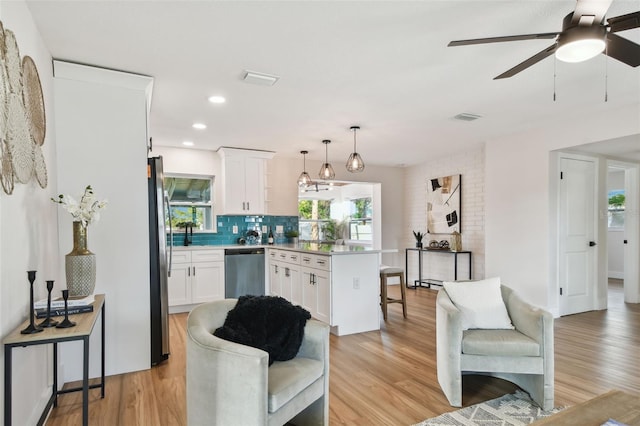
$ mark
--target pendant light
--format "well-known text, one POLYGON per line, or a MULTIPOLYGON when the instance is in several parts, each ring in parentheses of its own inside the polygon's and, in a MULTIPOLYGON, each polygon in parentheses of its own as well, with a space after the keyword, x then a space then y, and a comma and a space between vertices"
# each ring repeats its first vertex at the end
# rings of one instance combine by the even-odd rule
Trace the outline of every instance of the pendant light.
POLYGON ((346 165, 347 170, 352 173, 362 172, 364 170, 365 166, 364 162, 362 158, 358 153, 356 149, 356 131, 361 128, 358 126, 352 126, 349 130, 353 131, 354 137, 354 147, 353 152, 348 159, 346 165))
POLYGON ((304 155, 303 156, 303 171, 300 175, 298 179, 298 185, 301 187, 305 187, 312 184, 312 181, 309 175, 306 171, 306 154, 308 154, 308 151, 304 150, 299 152, 304 155))
POLYGON ((329 140, 323 140, 322 143, 325 144, 326 151, 325 162, 322 166, 319 173, 319 178, 326 180, 330 180, 335 178, 335 173, 331 165, 328 161, 328 145, 332 142, 329 140))

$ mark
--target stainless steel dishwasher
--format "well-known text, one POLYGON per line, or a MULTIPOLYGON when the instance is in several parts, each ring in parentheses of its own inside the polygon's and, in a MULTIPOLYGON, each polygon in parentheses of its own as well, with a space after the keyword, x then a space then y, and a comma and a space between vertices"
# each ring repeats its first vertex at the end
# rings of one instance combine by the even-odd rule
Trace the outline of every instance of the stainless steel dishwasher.
POLYGON ((225 298, 237 298, 243 295, 265 295, 265 253, 264 248, 253 248, 245 247, 247 248, 225 249, 225 298))

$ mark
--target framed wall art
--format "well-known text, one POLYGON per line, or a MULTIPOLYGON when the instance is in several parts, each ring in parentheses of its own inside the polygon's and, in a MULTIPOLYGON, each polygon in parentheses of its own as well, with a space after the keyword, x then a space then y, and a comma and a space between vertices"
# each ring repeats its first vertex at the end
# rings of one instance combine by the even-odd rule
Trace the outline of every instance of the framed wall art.
POLYGON ((455 231, 461 232, 461 174, 429 179, 427 181, 427 232, 431 234, 446 233, 451 233, 455 231))

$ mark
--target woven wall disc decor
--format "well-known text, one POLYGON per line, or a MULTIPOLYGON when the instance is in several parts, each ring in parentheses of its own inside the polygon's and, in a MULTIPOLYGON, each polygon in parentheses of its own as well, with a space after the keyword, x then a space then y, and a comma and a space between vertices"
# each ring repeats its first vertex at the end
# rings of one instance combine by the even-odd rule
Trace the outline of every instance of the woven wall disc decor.
POLYGON ((41 84, 37 69, 33 59, 29 56, 24 56, 22 63, 23 99, 26 113, 29 124, 30 132, 34 142, 40 146, 44 144, 46 127, 44 102, 41 84))
POLYGON ((37 181, 40 187, 44 188, 49 184, 44 154, 41 148, 45 141, 46 127, 45 105, 41 82, 35 62, 29 55, 21 58, 16 37, 12 31, 4 28, 0 21, 0 182, 5 193, 12 194, 16 182, 26 184, 33 178, 37 181))
POLYGON ((0 22, 0 57, 4 58, 4 57, 6 53, 6 44, 4 38, 4 28, 2 22, 0 22))
POLYGON ((7 123, 7 138, 13 170, 17 181, 24 184, 28 183, 33 176, 34 172, 34 144, 30 134, 28 122, 21 97, 15 93, 10 93, 9 98, 9 111, 7 123))
POLYGON ((21 94, 22 90, 22 66, 17 41, 13 32, 8 29, 4 29, 4 38, 6 46, 6 55, 5 64, 7 72, 10 91, 14 93, 21 94))
POLYGON ((14 187, 14 177, 13 168, 11 160, 10 154, 7 142, 3 140, 0 140, 0 182, 5 193, 9 195, 13 193, 14 187))

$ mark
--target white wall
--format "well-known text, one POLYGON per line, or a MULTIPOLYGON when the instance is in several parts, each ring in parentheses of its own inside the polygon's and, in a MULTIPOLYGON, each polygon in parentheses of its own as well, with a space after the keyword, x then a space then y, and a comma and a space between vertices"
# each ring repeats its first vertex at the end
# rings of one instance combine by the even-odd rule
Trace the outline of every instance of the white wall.
MULTIPOLYGON (((33 179, 27 184, 16 184, 12 195, 7 195, 0 188, 0 334, 3 338, 29 316, 29 287, 26 270, 36 270, 35 298, 46 298, 45 280, 54 280, 57 288, 64 283, 58 264, 59 259, 57 225, 57 207, 49 199, 57 194, 56 173, 56 147, 53 106, 53 92, 51 56, 34 25, 30 12, 23 1, 4 2, 0 3, 0 19, 5 29, 13 31, 16 37, 21 56, 28 55, 33 59, 38 70, 43 91, 47 128, 42 148, 48 173, 48 186, 43 190, 33 179)), ((13 349, 13 379, 12 406, 13 424, 36 424, 49 396, 52 382, 51 351, 50 345, 13 349)), ((0 415, 4 417, 4 386, 0 391, 0 415)), ((0 355, 0 363, 4 366, 4 350, 0 355)), ((0 374, 4 380, 4 368, 0 374)))
MULTIPOLYGON (((462 249, 472 251, 472 278, 477 279, 485 278, 485 251, 484 244, 485 234, 484 225, 485 219, 484 202, 485 180, 485 148, 481 146, 475 149, 435 159, 426 163, 408 168, 405 179, 405 211, 403 247, 415 247, 415 241, 412 230, 426 232, 427 227, 426 200, 427 183, 429 179, 452 175, 461 174, 461 223, 462 249)), ((423 256, 423 270, 426 277, 443 280, 453 280, 453 256, 448 254, 429 253, 423 256)), ((458 279, 468 279, 467 255, 459 255, 458 279)), ((417 279, 417 260, 412 252, 407 273, 412 279, 417 279)), ((423 240, 423 244, 428 244, 429 240, 450 240, 451 234, 429 234, 423 240)))
MULTIPOLYGON (((55 88, 56 128, 58 144, 58 190, 66 194, 81 194, 86 185, 92 184, 96 197, 109 199, 109 204, 101 213, 100 221, 88 227, 88 247, 97 257, 97 276, 95 293, 105 293, 106 313, 106 374, 111 375, 150 368, 149 229, 147 175, 147 100, 152 78, 91 67, 55 62, 55 88)), ((73 342, 62 345, 60 361, 65 382, 81 379, 82 375, 82 352, 80 343, 73 342)), ((71 248, 71 217, 62 211, 59 216, 60 252, 67 253, 71 248)), ((95 330, 91 337, 90 376, 99 376, 100 358, 99 330, 95 330)))
MULTIPOLYGON (((551 151, 634 134, 640 133, 639 104, 623 108, 605 109, 592 116, 575 117, 568 114, 559 114, 557 122, 551 122, 544 128, 531 130, 499 139, 488 141, 486 145, 486 276, 500 275, 504 281, 522 293, 527 300, 557 312, 558 303, 557 286, 554 267, 556 248, 553 234, 555 215, 551 199, 555 194, 550 191, 551 151)), ((606 278, 606 243, 598 246, 600 262, 599 268, 599 283, 603 274, 606 278)))

